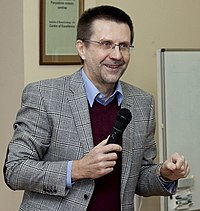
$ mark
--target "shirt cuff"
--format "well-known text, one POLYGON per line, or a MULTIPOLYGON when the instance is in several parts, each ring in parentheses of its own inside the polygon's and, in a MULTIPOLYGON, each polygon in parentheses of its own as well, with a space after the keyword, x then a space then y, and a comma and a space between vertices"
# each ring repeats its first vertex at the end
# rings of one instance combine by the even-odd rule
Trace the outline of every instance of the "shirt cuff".
POLYGON ((71 181, 72 173, 72 161, 68 161, 67 166, 67 175, 66 182, 66 186, 68 189, 72 188, 72 179, 71 181))
POLYGON ((170 181, 166 180, 161 176, 160 171, 162 164, 160 164, 157 166, 156 173, 159 179, 167 191, 171 194, 175 194, 177 187, 177 185, 178 181, 170 181))
POLYGON ((177 185, 178 182, 176 181, 166 181, 161 177, 159 177, 159 178, 161 182, 164 186, 167 191, 171 194, 175 194, 176 193, 177 185))

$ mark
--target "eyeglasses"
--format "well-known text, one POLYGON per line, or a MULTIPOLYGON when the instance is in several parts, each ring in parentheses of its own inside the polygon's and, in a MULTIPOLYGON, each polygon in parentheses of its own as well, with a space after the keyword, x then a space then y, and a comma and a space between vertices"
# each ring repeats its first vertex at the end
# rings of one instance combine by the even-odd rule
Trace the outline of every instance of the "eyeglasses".
POLYGON ((106 50, 107 51, 115 49, 116 46, 118 46, 121 53, 125 54, 129 54, 131 49, 135 48, 134 47, 133 45, 128 45, 130 44, 125 42, 123 43, 116 44, 111 41, 106 40, 102 41, 87 40, 83 40, 83 42, 94 43, 94 44, 98 44, 102 50, 106 50))

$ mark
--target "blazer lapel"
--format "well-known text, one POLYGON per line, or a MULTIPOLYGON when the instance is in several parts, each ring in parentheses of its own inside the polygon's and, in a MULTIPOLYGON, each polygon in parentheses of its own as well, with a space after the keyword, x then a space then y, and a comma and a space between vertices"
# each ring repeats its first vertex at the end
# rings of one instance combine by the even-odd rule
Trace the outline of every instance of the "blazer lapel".
POLYGON ((82 71, 79 71, 72 76, 72 79, 69 85, 70 94, 68 99, 71 108, 75 123, 76 128, 78 133, 79 139, 82 145, 84 152, 84 154, 87 154, 93 147, 93 141, 91 125, 89 112, 88 103, 82 79, 81 72, 82 71))
POLYGON ((126 183, 127 180, 130 172, 131 166, 131 164, 133 161, 132 151, 134 139, 133 135, 134 123, 134 113, 131 111, 135 110, 133 108, 134 101, 133 103, 133 98, 130 97, 127 92, 122 83, 123 95, 124 95, 123 99, 122 108, 126 108, 130 110, 132 114, 132 120, 127 127, 127 128, 123 134, 122 147, 122 167, 121 186, 121 197, 122 199, 126 183))

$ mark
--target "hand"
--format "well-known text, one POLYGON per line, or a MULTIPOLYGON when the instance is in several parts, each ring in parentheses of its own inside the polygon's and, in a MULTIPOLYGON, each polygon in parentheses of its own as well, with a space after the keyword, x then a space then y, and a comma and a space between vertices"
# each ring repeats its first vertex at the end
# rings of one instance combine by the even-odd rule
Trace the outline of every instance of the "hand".
POLYGON ((95 179, 103 176, 113 171, 115 165, 118 158, 116 151, 117 152, 123 151, 120 145, 114 144, 110 144, 106 145, 108 138, 101 142, 96 146, 86 155, 81 159, 79 160, 74 160, 72 166, 72 180, 74 181, 80 179, 90 178, 95 179))
POLYGON ((165 179, 175 181, 173 180, 178 180, 178 179, 187 177, 188 173, 189 175, 190 169, 188 163, 183 156, 182 156, 177 153, 173 153, 170 158, 165 161, 161 167, 160 172, 161 176, 165 179))

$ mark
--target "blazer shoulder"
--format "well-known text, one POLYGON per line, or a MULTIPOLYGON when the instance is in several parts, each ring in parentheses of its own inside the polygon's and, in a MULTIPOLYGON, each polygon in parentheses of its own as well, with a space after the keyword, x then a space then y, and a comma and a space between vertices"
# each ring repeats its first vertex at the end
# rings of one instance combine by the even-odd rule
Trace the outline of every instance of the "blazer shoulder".
POLYGON ((34 89, 45 90, 45 89, 54 90, 54 89, 61 90, 65 89, 66 90, 70 83, 74 81, 79 80, 81 79, 81 75, 79 70, 71 75, 60 76, 60 77, 48 79, 41 80, 34 82, 32 82, 26 85, 24 89, 26 91, 34 89))
POLYGON ((41 80, 34 82, 32 82, 26 85, 25 89, 27 89, 35 87, 54 88, 58 88, 63 86, 63 84, 66 84, 68 82, 69 78, 69 76, 61 76, 63 77, 48 79, 41 80))
POLYGON ((121 81, 121 84, 123 92, 124 92, 129 96, 141 96, 149 98, 154 98, 152 94, 140 88, 135 86, 123 81, 121 81))

